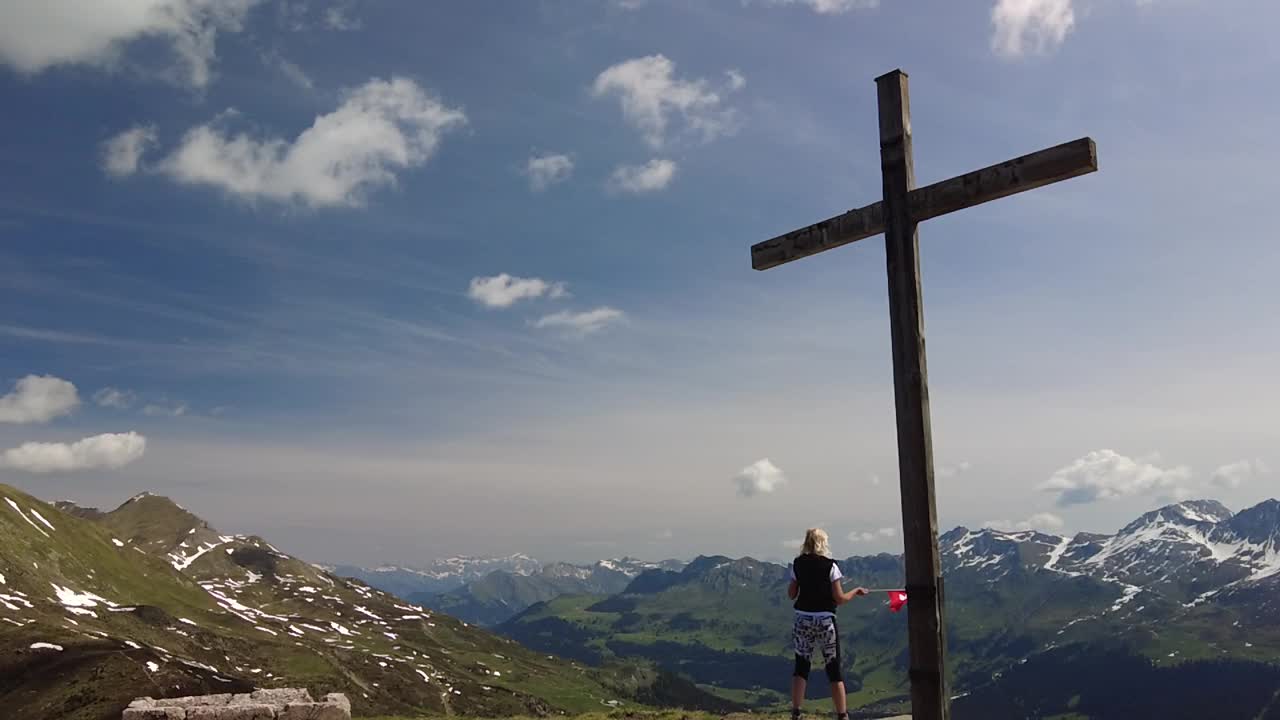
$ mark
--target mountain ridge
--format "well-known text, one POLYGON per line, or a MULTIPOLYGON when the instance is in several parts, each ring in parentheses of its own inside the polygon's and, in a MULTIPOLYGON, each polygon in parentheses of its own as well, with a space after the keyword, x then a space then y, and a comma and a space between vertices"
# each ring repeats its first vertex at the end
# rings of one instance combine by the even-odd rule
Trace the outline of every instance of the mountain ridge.
POLYGON ((478 716, 543 714, 558 710, 582 712, 610 699, 674 691, 696 703, 702 696, 696 687, 645 669, 595 671, 535 652, 446 615, 410 604, 357 581, 340 578, 284 553, 257 536, 224 535, 170 499, 142 493, 106 513, 64 504, 68 512, 0 483, 0 706, 12 720, 98 720, 117 716, 132 697, 248 691, 262 686, 302 686, 317 692, 346 692, 359 712, 367 714, 462 714, 478 716))
MULTIPOLYGON (((1014 666, 1057 648, 1075 648, 1067 657, 1093 657, 1079 648, 1098 644, 1122 646, 1116 651, 1145 657, 1157 667, 1189 661, 1273 662, 1280 654, 1280 503, 1270 499, 1234 514, 1215 503, 1174 503, 1146 513, 1114 534, 1082 533, 1066 536, 1034 531, 954 528, 940 538, 947 603, 948 644, 958 693, 981 687, 1014 666)), ((765 705, 786 700, 772 689, 786 657, 791 608, 785 597, 786 564, 715 555, 694 558, 682 572, 652 571, 639 575, 623 593, 610 596, 564 596, 531 606, 496 629, 524 644, 588 662, 603 662, 620 655, 641 656, 730 696, 754 698, 765 705)), ((907 660, 905 614, 889 613, 884 595, 855 600, 841 610, 841 629, 851 641, 846 662, 851 701, 856 707, 896 710, 905 702, 907 660)), ((839 560, 848 586, 903 587, 902 556, 885 553, 839 560)))

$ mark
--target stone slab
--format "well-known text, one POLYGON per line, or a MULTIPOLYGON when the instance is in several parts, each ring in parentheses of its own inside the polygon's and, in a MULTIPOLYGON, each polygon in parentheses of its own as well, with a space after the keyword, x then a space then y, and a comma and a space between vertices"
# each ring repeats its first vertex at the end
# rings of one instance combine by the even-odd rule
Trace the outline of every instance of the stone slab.
POLYGON ((272 705, 262 704, 241 704, 239 705, 227 705, 191 708, 187 711, 186 720, 277 720, 276 708, 272 705))
POLYGON ((156 707, 174 707, 189 708, 209 706, 223 706, 231 702, 233 695, 229 693, 201 696, 189 696, 174 698, 153 700, 156 707))
POLYGON ((122 716, 122 720, 186 720, 187 716, 185 709, 172 707, 164 708, 158 708, 154 707, 146 708, 131 708, 124 709, 122 716))
POLYGON ((337 704, 323 703, 292 703, 285 706, 284 710, 278 715, 278 720, 350 720, 350 712, 337 704))
POLYGON ((351 710, 351 705, 349 700, 344 693, 328 693, 323 699, 324 702, 337 705, 349 713, 351 710))
POLYGON ((346 696, 340 693, 328 693, 321 702, 315 702, 307 689, 287 688, 259 689, 251 693, 230 693, 162 699, 147 697, 135 699, 123 713, 122 720, 351 720, 350 703, 346 696))
POLYGON ((249 694, 253 701, 266 704, 281 705, 292 703, 310 703, 315 702, 307 689, 292 688, 276 688, 274 689, 260 689, 249 694))

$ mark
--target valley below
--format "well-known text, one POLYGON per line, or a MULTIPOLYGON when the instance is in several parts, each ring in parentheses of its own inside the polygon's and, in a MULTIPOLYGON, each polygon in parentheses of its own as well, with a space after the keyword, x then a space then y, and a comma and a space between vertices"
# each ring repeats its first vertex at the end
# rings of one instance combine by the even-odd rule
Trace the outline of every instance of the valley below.
MULTIPOLYGON (((754 718, 786 710, 791 609, 785 595, 787 566, 748 558, 702 556, 688 562, 615 559, 588 565, 544 564, 526 556, 449 559, 423 569, 316 566, 281 552, 260 537, 223 534, 167 498, 144 493, 107 512, 65 503, 52 504, 0 485, 0 703, 14 720, 115 718, 131 699, 294 686, 349 695, 356 717, 496 717, 598 714, 644 720, 663 707, 720 717, 749 711, 754 718)), ((1280 717, 1280 508, 1275 500, 1235 513, 1212 501, 1187 502, 1152 510, 1113 535, 1057 535, 958 528, 941 537, 946 581, 949 672, 956 718, 1280 717)), ((853 718, 887 717, 907 711, 906 612, 890 613, 885 596, 873 594, 841 609, 845 669, 853 718)), ((883 554, 839 561, 849 582, 872 587, 901 586, 901 557, 883 554)), ((807 710, 815 716, 829 712, 829 702, 815 684, 807 710)))

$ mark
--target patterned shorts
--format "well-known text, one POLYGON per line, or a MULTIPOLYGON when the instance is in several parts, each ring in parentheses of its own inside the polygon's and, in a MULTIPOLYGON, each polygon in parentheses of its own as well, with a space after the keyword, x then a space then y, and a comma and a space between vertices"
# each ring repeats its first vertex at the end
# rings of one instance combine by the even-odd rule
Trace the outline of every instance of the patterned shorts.
POLYGON ((815 650, 821 650, 824 664, 840 659, 837 620, 832 616, 811 616, 796 614, 793 627, 793 647, 796 655, 808 659, 814 654, 815 650))

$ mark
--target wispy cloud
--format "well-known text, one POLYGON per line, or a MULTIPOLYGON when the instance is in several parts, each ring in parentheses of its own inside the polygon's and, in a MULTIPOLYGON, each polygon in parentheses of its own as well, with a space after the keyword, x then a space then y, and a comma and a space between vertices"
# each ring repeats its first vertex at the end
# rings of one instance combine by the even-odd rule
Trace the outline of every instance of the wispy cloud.
POLYGON ((676 123, 675 132, 707 141, 734 131, 737 124, 735 110, 727 106, 721 93, 733 92, 745 85, 745 77, 735 71, 727 85, 720 91, 714 90, 708 80, 679 78, 675 74, 675 63, 663 55, 652 55, 630 59, 609 67, 598 75, 592 88, 596 97, 615 96, 619 99, 624 118, 639 131, 646 142, 655 149, 662 147, 676 123))
POLYGON ((573 335, 582 336, 591 334, 624 320, 626 316, 622 310, 606 306, 587 311, 576 312, 570 311, 562 311, 546 315, 533 322, 535 328, 543 328, 562 329, 573 335))
POLYGON ((1260 459, 1253 460, 1242 460, 1222 465, 1214 470, 1210 477, 1210 483, 1218 488, 1233 489, 1238 488, 1247 482, 1254 480, 1269 473, 1269 467, 1260 459))
POLYGON ((321 30, 336 31, 353 31, 363 28, 363 22, 357 13, 357 3, 352 0, 278 0, 277 5, 278 20, 285 29, 295 32, 304 32, 321 30))
POLYGON ((1049 512, 1040 512, 1032 515, 1028 518, 1020 521, 998 520, 990 520, 984 523, 982 527, 998 530, 1019 532, 1033 530, 1052 532, 1062 529, 1065 525, 1065 521, 1059 516, 1049 512))
POLYGON ((935 474, 937 478, 944 479, 952 478, 968 472, 972 467, 970 461, 963 460, 953 464, 946 464, 938 465, 935 469, 935 474))
POLYGON ((109 407, 119 409, 127 409, 133 406, 137 399, 136 394, 128 390, 122 390, 111 387, 104 387, 95 392, 93 396, 93 401, 98 405, 102 407, 109 407))
POLYGON ((872 542, 891 539, 896 537, 898 533, 897 529, 893 527, 884 527, 874 531, 855 531, 851 532, 847 535, 847 539, 851 542, 872 542))
POLYGON ((364 23, 355 15, 352 7, 348 4, 335 4, 325 10, 323 17, 324 24, 328 29, 342 31, 351 31, 361 29, 364 23))
POLYGON ((615 169, 610 178, 609 186, 612 190, 636 194, 652 192, 664 189, 674 180, 677 168, 676 163, 669 159, 660 159, 655 158, 642 166, 624 165, 615 169))
POLYGON ((846 13, 858 9, 871 9, 879 6, 879 0, 764 0, 770 5, 787 5, 804 6, 819 14, 830 15, 846 13))
POLYGON ((75 385, 69 381, 49 375, 27 375, 16 382, 12 391, 0 398, 0 423, 24 424, 29 423, 44 423, 58 417, 70 414, 79 406, 80 400, 75 385))
POLYGON ((268 66, 280 72, 282 76, 301 88, 309 90, 314 88, 314 81, 302 67, 284 57, 277 52, 270 52, 263 55, 263 60, 268 66))
POLYGON ((142 410, 144 415, 155 417, 180 417, 186 415, 188 411, 186 403, 168 404, 151 403, 144 406, 142 410))
POLYGON ((146 151, 157 142, 157 128, 153 125, 139 125, 118 134, 104 142, 102 146, 102 165, 104 172, 113 177, 127 177, 133 175, 139 171, 142 158, 146 151))
POLYGON ((529 181, 531 189, 536 192, 541 192, 556 184, 566 181, 572 174, 574 167, 574 162, 569 155, 554 153, 533 156, 528 159, 526 166, 525 173, 529 181))

